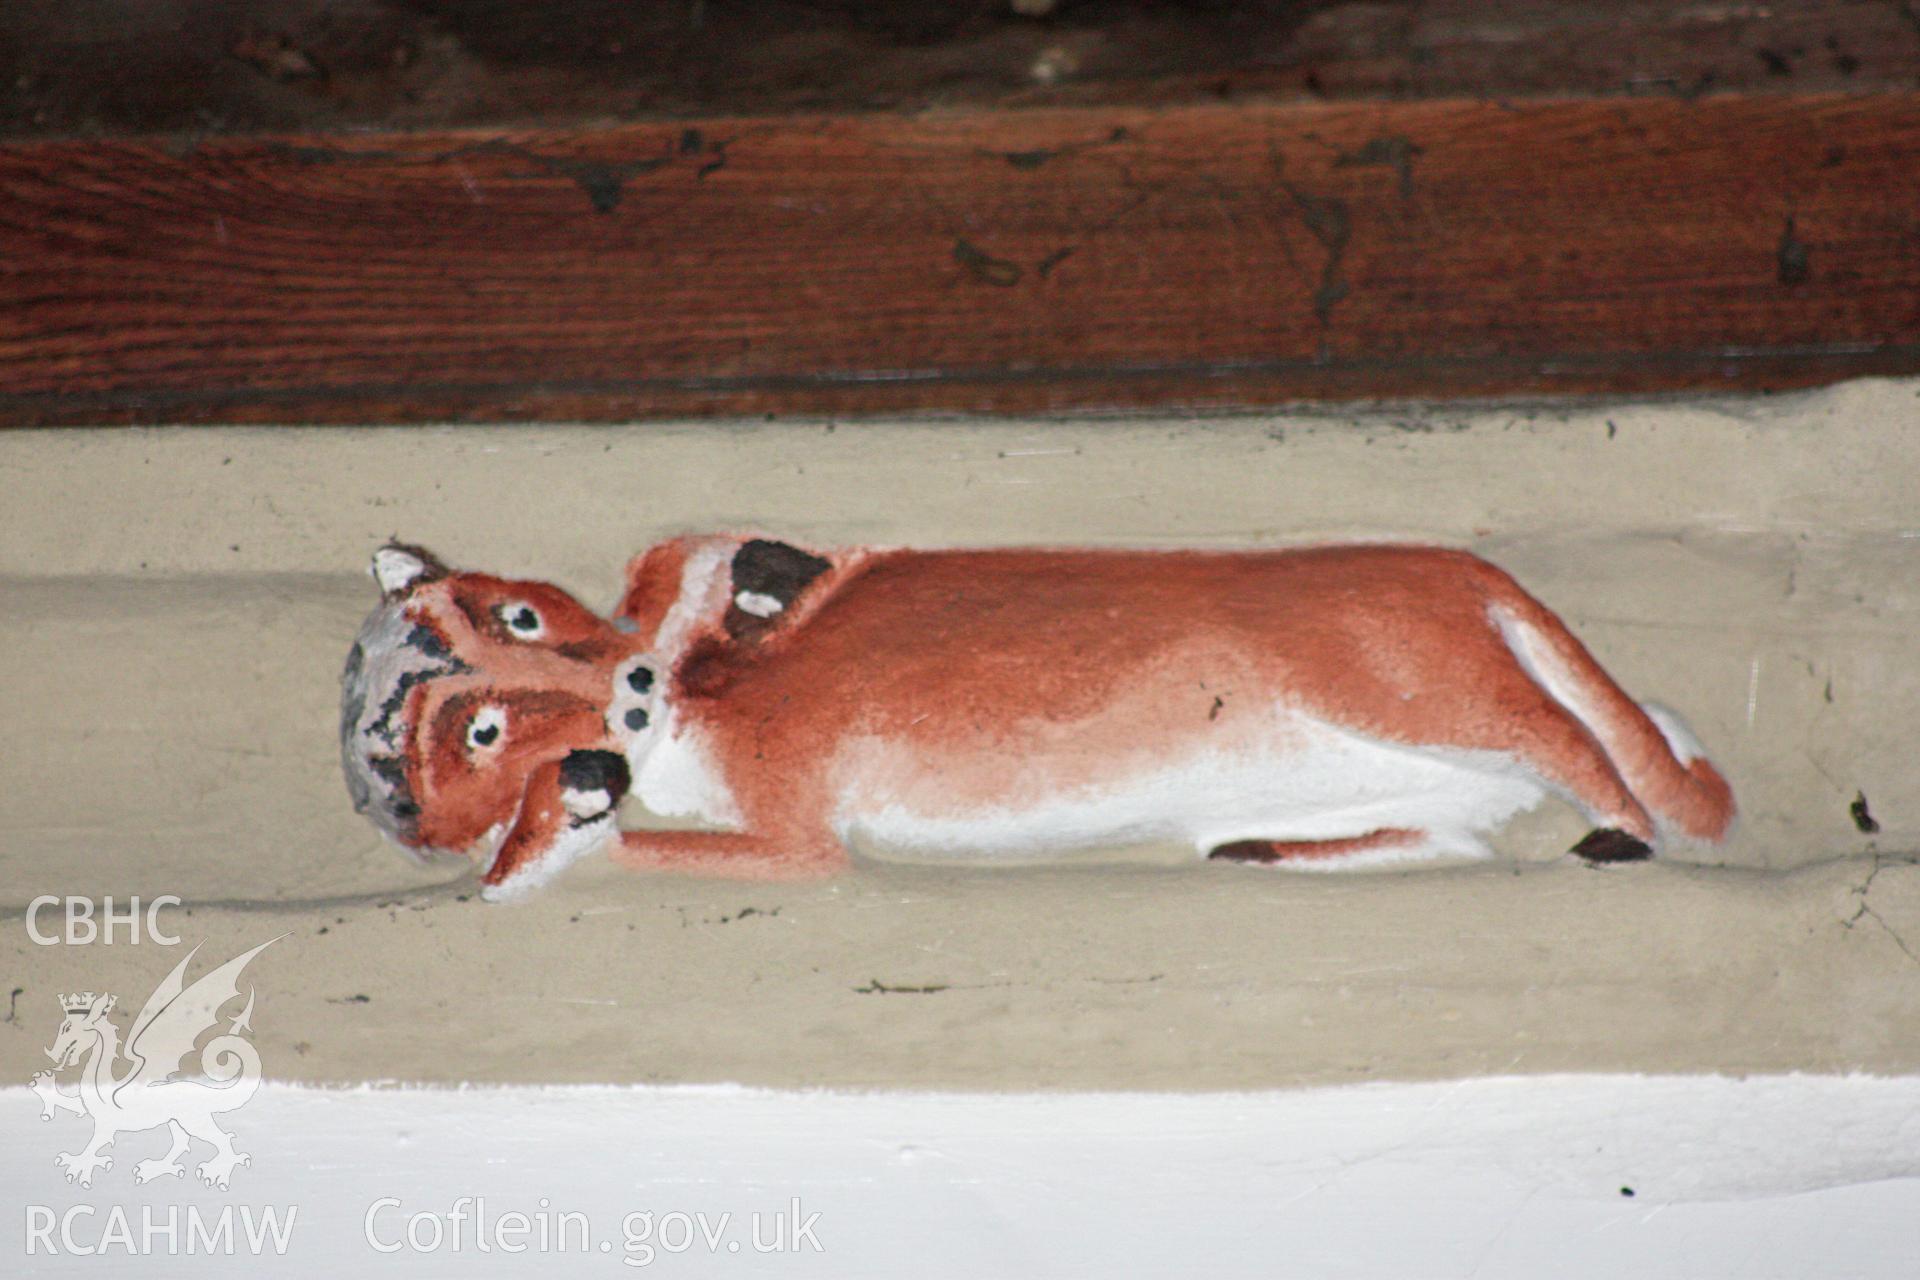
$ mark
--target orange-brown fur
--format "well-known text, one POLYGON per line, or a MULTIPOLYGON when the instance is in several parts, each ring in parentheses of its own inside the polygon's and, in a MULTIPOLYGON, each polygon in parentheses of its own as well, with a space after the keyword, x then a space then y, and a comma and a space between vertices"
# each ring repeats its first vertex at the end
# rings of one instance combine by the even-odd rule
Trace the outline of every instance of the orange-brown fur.
MULTIPOLYGON (((931 812, 969 813, 1043 803, 1049 794, 1092 794, 1184 753, 1249 751, 1273 738, 1276 705, 1374 740, 1510 759, 1586 809, 1596 822, 1651 845, 1658 819, 1692 838, 1719 839, 1734 813, 1730 788, 1703 758, 1682 763, 1652 720, 1612 682, 1559 620, 1495 567, 1464 553, 1431 548, 1333 547, 1264 552, 848 551, 748 640, 723 582, 688 600, 684 575, 699 553, 740 546, 740 540, 681 539, 653 548, 634 561, 616 627, 551 586, 471 574, 426 575, 399 600, 410 618, 430 625, 469 670, 424 682, 408 693, 408 783, 420 807, 415 845, 462 850, 506 823, 488 883, 511 880, 572 822, 560 801, 560 764, 575 752, 620 752, 624 739, 605 722, 608 692, 623 664, 657 661, 660 702, 722 780, 739 817, 737 832, 623 832, 613 855, 628 864, 762 875, 831 870, 847 860, 833 825, 846 762, 861 744, 882 743, 892 792, 931 812), (1576 715, 1519 659, 1502 617, 1537 637, 1548 659, 1577 680, 1587 715, 1576 715), (496 753, 474 752, 459 731, 477 701, 504 707, 513 731, 496 753), (496 611, 511 601, 536 602, 548 631, 532 644, 501 626, 496 611)), ((1276 859, 1407 843, 1419 834, 1394 829, 1306 843, 1271 832, 1276 859)))

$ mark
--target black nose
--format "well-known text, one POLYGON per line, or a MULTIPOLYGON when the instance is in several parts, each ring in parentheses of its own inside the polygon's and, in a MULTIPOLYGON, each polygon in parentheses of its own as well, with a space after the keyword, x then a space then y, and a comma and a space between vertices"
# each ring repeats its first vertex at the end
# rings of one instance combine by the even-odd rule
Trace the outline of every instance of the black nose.
POLYGON ((561 783, 568 789, 585 792, 604 790, 616 801, 628 791, 631 779, 626 760, 617 753, 601 750, 575 750, 564 759, 561 769, 561 783))
POLYGON ((630 671, 627 677, 627 681, 631 689, 636 693, 645 694, 650 690, 654 682, 654 673, 650 668, 643 666, 637 666, 630 671))

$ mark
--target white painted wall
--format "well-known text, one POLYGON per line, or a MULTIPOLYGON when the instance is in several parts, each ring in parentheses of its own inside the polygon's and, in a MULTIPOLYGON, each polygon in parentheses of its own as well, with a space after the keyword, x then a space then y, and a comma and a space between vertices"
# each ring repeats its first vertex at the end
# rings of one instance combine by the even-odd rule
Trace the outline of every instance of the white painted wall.
POLYGON ((28 1090, 0 1090, 0 1271, 28 1276, 410 1275, 1144 1276, 1539 1277, 1912 1277, 1920 1267, 1920 1078, 1567 1076, 1561 1075, 1241 1094, 842 1094, 713 1087, 325 1091, 270 1085, 227 1121, 253 1159, 226 1194, 173 1181, 135 1188, 129 1169, 166 1145, 160 1132, 123 1136, 112 1168, 87 1192, 63 1184, 52 1157, 81 1143, 87 1126, 71 1115, 43 1124, 28 1090), (248 1256, 70 1256, 59 1223, 84 1247, 100 1244, 117 1205, 137 1242, 143 1212, 293 1209, 286 1258, 269 1270, 248 1256), (491 1239, 503 1213, 581 1213, 593 1237, 583 1253, 578 1222, 568 1226, 567 1250, 477 1253, 472 1203, 482 1198, 491 1239), (770 1244, 773 1218, 812 1223, 819 1249, 756 1254, 753 1214, 770 1244), (400 1242, 414 1213, 438 1216, 439 1250, 380 1253, 367 1238, 369 1210, 376 1242, 400 1242), (622 1220, 650 1210, 653 1233, 628 1243, 622 1220), (469 1216, 455 1252, 445 1217, 459 1205, 469 1216), (51 1218, 55 1255, 25 1230, 51 1218), (717 1234, 711 1250, 693 1214, 717 1234))

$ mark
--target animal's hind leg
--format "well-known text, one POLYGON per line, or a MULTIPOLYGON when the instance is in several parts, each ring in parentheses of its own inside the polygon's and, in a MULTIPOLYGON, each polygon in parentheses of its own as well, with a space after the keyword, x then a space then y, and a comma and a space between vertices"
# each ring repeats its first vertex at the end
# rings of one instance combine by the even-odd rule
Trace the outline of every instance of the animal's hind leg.
POLYGON ((1208 850, 1207 859, 1266 865, 1289 863, 1305 865, 1371 851, 1416 848, 1429 842, 1429 834, 1420 830, 1404 828, 1382 828, 1352 838, 1312 841, 1275 841, 1251 839, 1230 842, 1208 850))
POLYGON ((223 1190, 228 1188, 231 1172, 236 1166, 252 1164, 250 1156, 236 1151, 233 1145, 233 1135, 223 1130, 210 1116, 190 1118, 192 1135, 210 1143, 216 1148, 215 1154, 199 1166, 197 1172, 203 1182, 223 1190))
POLYGON ((1627 861, 1650 856, 1655 829, 1650 815, 1631 791, 1599 740, 1577 716, 1534 682, 1516 670, 1512 686, 1479 715, 1488 726, 1473 744, 1513 754, 1547 783, 1569 797, 1598 828, 1571 850, 1591 861, 1627 861))
POLYGON ((144 1183, 163 1176, 183 1176, 185 1172, 184 1166, 178 1162, 190 1147, 190 1137, 176 1119, 168 1121, 172 1144, 164 1157, 157 1159, 145 1159, 137 1162, 134 1169, 136 1183, 144 1183))

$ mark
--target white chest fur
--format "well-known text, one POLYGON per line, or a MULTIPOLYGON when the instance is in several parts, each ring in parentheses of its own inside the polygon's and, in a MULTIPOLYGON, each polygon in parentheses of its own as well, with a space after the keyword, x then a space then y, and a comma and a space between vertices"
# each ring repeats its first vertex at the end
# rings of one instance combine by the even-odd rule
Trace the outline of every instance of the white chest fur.
POLYGON ((636 742, 628 749, 628 763, 633 775, 632 792, 649 811, 661 817, 695 821, 717 827, 738 828, 742 818, 730 790, 714 766, 698 731, 681 723, 670 711, 659 729, 636 742))

